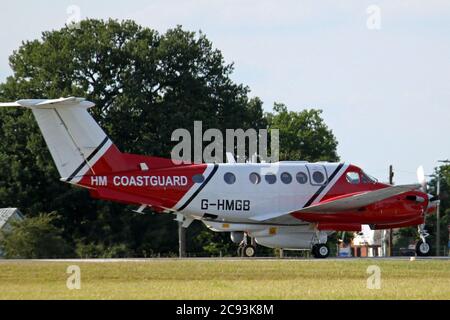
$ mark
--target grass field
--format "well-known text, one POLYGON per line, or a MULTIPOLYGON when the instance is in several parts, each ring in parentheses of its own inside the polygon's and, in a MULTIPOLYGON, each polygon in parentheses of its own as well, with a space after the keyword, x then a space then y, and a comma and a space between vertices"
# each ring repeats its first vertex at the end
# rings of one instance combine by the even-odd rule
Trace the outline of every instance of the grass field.
POLYGON ((121 262, 62 262, 6 261, 0 262, 0 299, 450 299, 450 261, 428 260, 407 261, 370 259, 356 260, 328 260, 322 261, 292 260, 193 260, 160 259, 156 260, 121 262), (81 290, 67 290, 66 281, 69 276, 66 272, 68 265, 78 265, 81 270, 81 290), (367 289, 367 268, 370 264, 378 266, 381 271, 381 289, 367 289))

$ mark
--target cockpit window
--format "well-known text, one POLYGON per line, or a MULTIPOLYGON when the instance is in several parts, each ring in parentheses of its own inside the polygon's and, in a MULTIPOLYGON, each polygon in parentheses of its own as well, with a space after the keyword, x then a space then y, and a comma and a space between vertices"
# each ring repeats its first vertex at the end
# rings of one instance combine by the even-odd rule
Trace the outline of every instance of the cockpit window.
POLYGON ((360 182, 360 177, 358 173, 356 172, 347 172, 346 177, 347 181, 352 184, 359 184, 360 182))
POLYGON ((364 172, 362 172, 361 175, 361 179, 362 183, 376 183, 377 181, 377 179, 369 175, 364 172))

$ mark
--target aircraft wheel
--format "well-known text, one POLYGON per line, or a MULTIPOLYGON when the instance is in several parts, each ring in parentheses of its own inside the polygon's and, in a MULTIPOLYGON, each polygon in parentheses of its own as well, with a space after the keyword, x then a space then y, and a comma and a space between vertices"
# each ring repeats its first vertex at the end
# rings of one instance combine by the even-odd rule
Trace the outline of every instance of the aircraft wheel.
POLYGON ((329 249, 327 245, 325 244, 315 244, 312 249, 312 253, 315 258, 322 258, 320 259, 327 258, 329 255, 329 249))
POLYGON ((317 253, 316 254, 317 250, 317 246, 319 245, 316 244, 314 245, 313 245, 311 249, 311 255, 312 253, 313 257, 316 257, 317 253))
POLYGON ((245 256, 248 257, 254 257, 256 253, 256 248, 254 246, 250 245, 246 245, 243 250, 245 256))
POLYGON ((429 256, 431 253, 431 245, 428 243, 421 240, 419 240, 416 245, 416 252, 417 256, 429 256))

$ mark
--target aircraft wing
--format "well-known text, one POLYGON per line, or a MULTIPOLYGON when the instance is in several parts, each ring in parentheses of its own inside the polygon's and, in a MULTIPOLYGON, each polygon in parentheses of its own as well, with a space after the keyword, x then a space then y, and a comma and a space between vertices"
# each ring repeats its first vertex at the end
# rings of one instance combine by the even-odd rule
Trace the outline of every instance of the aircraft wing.
POLYGON ((405 185, 393 186, 373 191, 369 191, 328 200, 303 208, 290 212, 282 214, 271 214, 253 217, 253 220, 275 223, 284 223, 293 219, 292 214, 299 213, 326 214, 338 214, 341 212, 356 210, 360 208, 394 196, 421 188, 419 184, 414 184, 412 185, 405 185))

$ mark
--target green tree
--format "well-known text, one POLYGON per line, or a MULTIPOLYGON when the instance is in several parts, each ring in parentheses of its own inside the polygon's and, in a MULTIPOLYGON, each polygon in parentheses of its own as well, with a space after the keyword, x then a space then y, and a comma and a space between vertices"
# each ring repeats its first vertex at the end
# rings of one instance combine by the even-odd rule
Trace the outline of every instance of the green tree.
POLYGON ((191 241, 188 242, 188 248, 193 249, 194 252, 199 252, 198 256, 226 256, 235 255, 237 246, 233 244, 230 238, 230 234, 227 232, 212 232, 207 229, 202 223, 198 222, 189 227, 188 234, 195 233, 196 236, 191 238, 191 241))
POLYGON ((2 250, 7 258, 28 258, 32 259, 53 258, 65 257, 70 249, 62 236, 62 229, 55 225, 57 218, 55 213, 49 214, 40 214, 35 217, 30 218, 20 221, 15 221, 11 222, 11 229, 0 233, 0 246, 2 250))
MULTIPOLYGON (((445 165, 435 169, 434 178, 429 183, 429 192, 435 196, 437 193, 437 176, 440 175, 440 254, 444 254, 444 248, 448 248, 449 236, 448 227, 450 224, 450 165, 445 165)), ((427 215, 426 224, 431 236, 428 239, 434 248, 436 244, 437 220, 437 214, 427 215)), ((435 251, 433 248, 433 255, 435 251)))
MULTIPOLYGON (((0 87, 0 101, 11 101, 24 98, 55 98, 67 96, 82 96, 96 103, 97 107, 89 110, 122 151, 168 157, 175 142, 170 141, 172 130, 183 127, 192 131, 194 119, 203 121, 204 130, 214 127, 223 131, 228 128, 266 128, 269 120, 271 128, 280 127, 282 159, 337 160, 336 140, 320 118, 320 111, 310 110, 298 113, 288 112, 284 106, 276 105, 274 114, 263 115, 262 102, 259 98, 249 99, 249 88, 231 80, 234 64, 226 64, 222 55, 203 34, 185 31, 179 26, 161 34, 154 30, 142 27, 132 21, 98 20, 83 20, 78 28, 65 27, 59 30, 44 32, 41 39, 25 42, 9 57, 13 74, 0 87)), ((17 109, 1 109, 0 114, 0 206, 19 207, 28 218, 37 216, 41 212, 57 211, 61 215, 60 226, 64 226, 63 236, 78 255, 101 256, 119 256, 123 255, 150 256, 160 253, 168 255, 177 252, 177 226, 172 215, 150 214, 142 215, 131 212, 125 205, 89 199, 88 191, 61 183, 46 146, 30 111, 17 109)), ((206 228, 196 223, 188 233, 188 242, 202 254, 235 248, 224 246, 228 233, 195 239, 206 228), (219 242, 216 248, 207 241, 219 242)))
POLYGON ((266 115, 270 129, 279 129, 280 141, 280 160, 325 161, 338 161, 337 148, 337 141, 331 130, 327 126, 321 116, 321 110, 311 109, 298 112, 288 111, 287 107, 283 104, 275 103, 273 108, 274 112, 266 115))
MULTIPOLYGON (((163 156, 168 156, 174 144, 170 140, 172 131, 177 128, 193 129, 193 120, 202 120, 204 129, 215 127, 225 132, 225 128, 262 128, 266 126, 260 99, 248 99, 248 88, 231 80, 234 65, 225 63, 222 55, 202 33, 187 32, 178 27, 161 34, 151 29, 142 27, 131 21, 99 20, 81 21, 80 28, 65 27, 60 30, 44 32, 41 39, 25 42, 10 56, 10 64, 14 73, 0 87, 0 100, 9 101, 24 98, 55 98, 63 96, 84 96, 98 105, 90 111, 123 152, 163 156)), ((136 255, 177 252, 176 225, 171 215, 140 215, 132 213, 122 205, 90 199, 86 190, 71 187, 60 182, 58 174, 31 113, 26 110, 0 110, 0 205, 18 207, 30 218, 41 212, 57 211, 61 214, 65 237, 73 248, 92 245, 102 249, 124 244, 136 255)))

